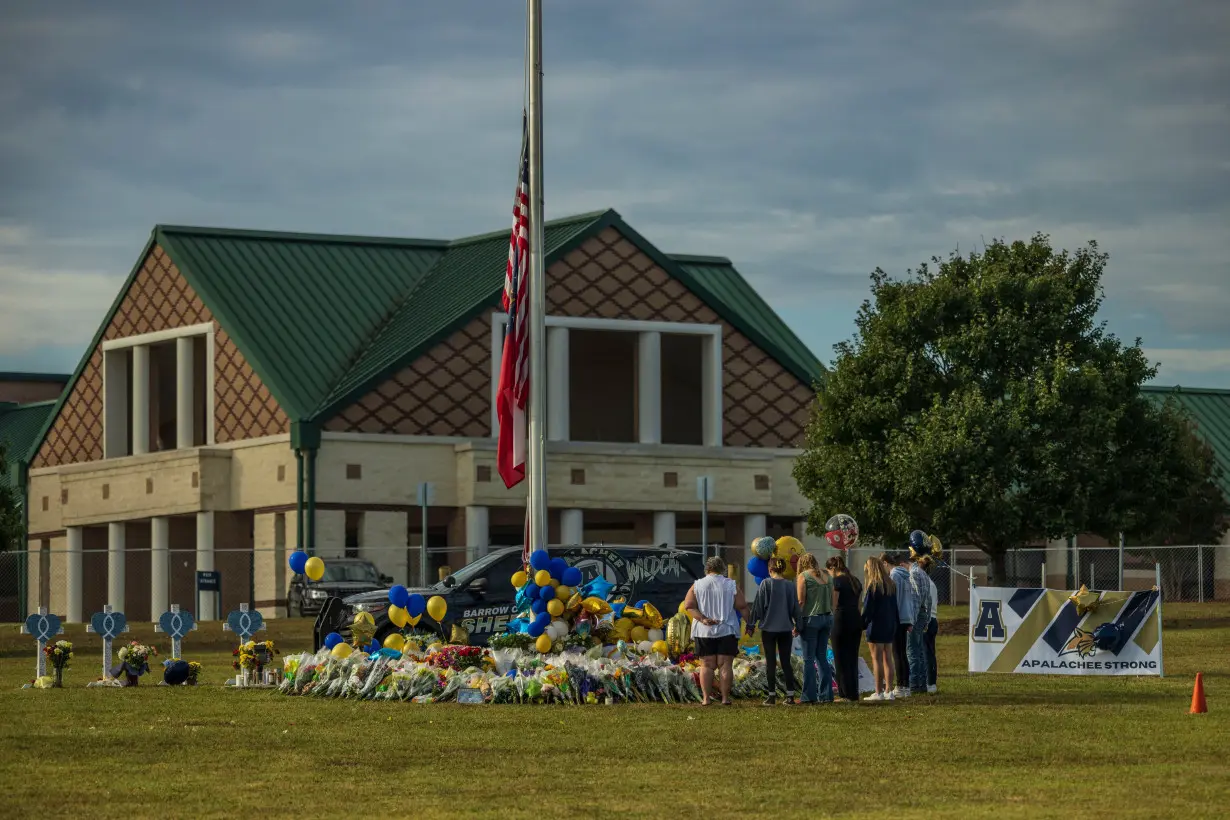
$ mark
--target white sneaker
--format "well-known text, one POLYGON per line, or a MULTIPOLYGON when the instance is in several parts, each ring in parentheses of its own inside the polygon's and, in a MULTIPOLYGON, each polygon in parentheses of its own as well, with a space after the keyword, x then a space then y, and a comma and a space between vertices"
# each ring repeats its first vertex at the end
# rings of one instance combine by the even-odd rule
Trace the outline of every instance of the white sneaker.
POLYGON ((898 687, 897 689, 893 690, 892 695, 896 698, 908 698, 910 695, 910 689, 902 687, 898 687))
POLYGON ((927 689, 928 694, 936 694, 938 690, 936 685, 929 685, 927 689))
POLYGON ((876 692, 868 696, 864 700, 864 702, 878 702, 883 700, 886 698, 880 693, 876 692))
POLYGON ((896 699, 896 695, 895 691, 886 691, 883 695, 883 700, 888 701, 893 701, 896 699))

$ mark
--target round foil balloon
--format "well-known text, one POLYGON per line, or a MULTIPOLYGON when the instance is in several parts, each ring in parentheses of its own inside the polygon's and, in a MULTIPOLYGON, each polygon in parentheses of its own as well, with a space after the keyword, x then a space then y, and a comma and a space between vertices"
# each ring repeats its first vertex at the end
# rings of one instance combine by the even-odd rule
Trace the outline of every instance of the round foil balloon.
POLYGON ((766 561, 773 557, 777 547, 776 542, 771 538, 767 536, 762 536, 754 540, 750 546, 754 555, 766 561))
POLYGON ((826 528, 825 536, 826 540, 833 548, 844 551, 850 549, 856 545, 859 533, 858 525, 854 518, 846 514, 838 514, 829 519, 826 523, 826 528))

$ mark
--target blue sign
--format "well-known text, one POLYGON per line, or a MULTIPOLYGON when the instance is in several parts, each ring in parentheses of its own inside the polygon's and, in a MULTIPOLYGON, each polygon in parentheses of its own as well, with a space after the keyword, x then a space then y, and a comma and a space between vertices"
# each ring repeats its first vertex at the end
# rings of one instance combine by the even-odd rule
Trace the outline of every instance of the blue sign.
POLYGON ((220 571, 196 571, 197 589, 198 592, 220 592, 221 584, 221 575, 220 571))
POLYGON ((127 631, 126 618, 124 613, 105 611, 94 613, 90 618, 90 630, 108 640, 112 640, 127 631))
POLYGON ((263 628, 263 618, 259 611, 249 611, 246 606, 239 610, 233 611, 228 615, 226 625, 228 629, 238 635, 241 641, 246 642, 258 631, 263 628))
POLYGON ((159 629, 175 640, 180 640, 196 627, 192 612, 180 611, 176 608, 161 614, 158 621, 159 629))
POLYGON ((34 637, 37 642, 48 642, 56 635, 62 633, 60 620, 55 614, 37 613, 31 615, 25 620, 24 631, 34 637))

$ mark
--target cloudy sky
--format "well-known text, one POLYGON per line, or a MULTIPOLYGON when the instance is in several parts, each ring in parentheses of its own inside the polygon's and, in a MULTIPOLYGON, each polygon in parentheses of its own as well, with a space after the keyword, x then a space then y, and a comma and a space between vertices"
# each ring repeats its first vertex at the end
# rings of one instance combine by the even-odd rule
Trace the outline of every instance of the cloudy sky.
MULTIPOLYGON (((877 265, 897 274, 922 260, 998 236, 1014 240, 1042 230, 1068 248, 1095 238, 1111 255, 1104 315, 1116 334, 1143 338, 1168 384, 1230 387, 1230 3, 1214 0, 1079 0, 849 0, 545 0, 546 193, 548 217, 611 207, 667 252, 728 255, 823 360, 852 332, 854 312, 877 265)), ((446 2, 284 0, 196 3, 9 0, 0 3, 0 368, 71 372, 155 222, 444 238, 502 228, 507 223, 519 140, 525 7, 519 0, 450 0, 446 2)))

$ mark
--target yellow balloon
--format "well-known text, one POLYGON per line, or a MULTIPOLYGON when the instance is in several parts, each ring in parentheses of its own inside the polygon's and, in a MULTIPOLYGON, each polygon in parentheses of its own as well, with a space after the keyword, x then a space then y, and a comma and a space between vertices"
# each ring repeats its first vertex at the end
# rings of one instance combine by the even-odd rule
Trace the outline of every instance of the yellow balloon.
POLYGON ((552 639, 544 633, 537 638, 535 645, 536 649, 541 653, 546 653, 550 651, 552 646, 552 639))
POLYGON ((641 623, 649 629, 661 629, 664 621, 661 614, 653 604, 647 603, 643 608, 644 616, 641 623))
POLYGON ((402 635, 398 633, 392 633, 385 638, 383 644, 384 647, 401 653, 405 647, 405 641, 402 635))
POLYGON ((639 622, 645 615, 644 611, 640 608, 629 606, 625 606, 622 617, 629 619, 635 622, 639 622))
POLYGON ((579 592, 574 591, 572 595, 569 598, 565 608, 570 614, 578 612, 582 607, 582 599, 579 592))
POLYGON ((668 656, 668 650, 666 642, 663 640, 658 640, 652 644, 652 651, 658 653, 664 657, 668 656))
POLYGON ((615 629, 620 630, 627 631, 631 630, 634 625, 630 619, 623 617, 619 617, 614 623, 615 629))
POLYGON ((555 588, 556 590, 556 597, 563 602, 566 602, 570 600, 574 592, 570 587, 561 584, 555 588))
POLYGON ((687 614, 687 610, 684 602, 681 601, 678 608, 678 612, 682 614, 687 614))
POLYGON ((634 626, 630 632, 630 637, 638 644, 648 639, 648 630, 642 626, 634 626))
POLYGON ((371 613, 361 609, 360 611, 356 612, 352 623, 358 624, 363 623, 374 626, 375 622, 374 618, 371 613))
POLYGON ((549 601, 547 605, 547 610, 550 615, 554 617, 557 617, 563 614, 565 608, 563 602, 557 598, 549 601))
POLYGON ((320 581, 324 573, 325 565, 322 559, 316 556, 312 556, 307 561, 304 569, 304 573, 311 581, 320 581))
POLYGON ((427 612, 436 622, 441 622, 447 613, 447 603, 441 596, 432 596, 427 603, 427 612))
POLYGON ((776 541, 777 548, 776 555, 788 561, 791 556, 795 555, 800 556, 805 553, 805 549, 802 543, 797 539, 792 536, 783 536, 776 541))
POLYGON ((406 610, 395 605, 391 605, 388 610, 389 621, 399 628, 403 628, 407 625, 409 616, 406 610))
POLYGON ((534 580, 537 586, 541 587, 550 585, 551 578, 549 570, 538 570, 534 576, 534 580))
POLYGON ((407 615, 407 623, 412 627, 417 626, 420 621, 422 616, 420 615, 411 616, 407 615))
POLYGON ((528 574, 524 571, 516 571, 511 578, 511 582, 514 587, 519 589, 526 584, 528 580, 528 574))
POLYGON ((353 650, 349 644, 345 643, 339 643, 333 647, 330 654, 335 658, 343 659, 349 656, 353 650))
POLYGON ((595 596, 591 596, 582 600, 582 607, 593 614, 601 616, 606 614, 612 611, 610 605, 605 601, 595 596))

